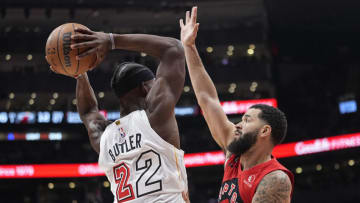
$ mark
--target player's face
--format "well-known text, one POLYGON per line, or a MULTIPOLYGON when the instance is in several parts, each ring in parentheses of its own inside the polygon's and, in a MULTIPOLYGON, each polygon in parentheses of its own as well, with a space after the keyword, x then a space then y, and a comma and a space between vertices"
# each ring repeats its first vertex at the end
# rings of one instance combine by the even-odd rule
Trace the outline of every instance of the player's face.
POLYGON ((257 141, 260 129, 264 124, 260 119, 259 121, 258 114, 262 111, 258 109, 250 109, 242 116, 242 121, 235 125, 236 129, 234 133, 234 137, 233 141, 229 144, 228 149, 231 153, 238 155, 240 155, 248 151, 251 147, 255 145, 257 141))

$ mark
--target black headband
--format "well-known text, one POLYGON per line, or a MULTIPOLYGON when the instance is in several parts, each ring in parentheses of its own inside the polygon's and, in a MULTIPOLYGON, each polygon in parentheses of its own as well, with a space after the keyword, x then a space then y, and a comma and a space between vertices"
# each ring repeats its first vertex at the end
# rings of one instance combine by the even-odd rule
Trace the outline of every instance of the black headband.
MULTIPOLYGON (((119 80, 121 81, 115 81, 115 85, 113 82, 112 87, 115 91, 116 95, 119 97, 121 97, 133 89, 139 86, 142 82, 154 79, 155 77, 151 70, 145 67, 141 67, 141 69, 135 70, 136 71, 131 73, 125 74, 127 75, 119 80)), ((117 77, 119 76, 114 76, 117 77)))

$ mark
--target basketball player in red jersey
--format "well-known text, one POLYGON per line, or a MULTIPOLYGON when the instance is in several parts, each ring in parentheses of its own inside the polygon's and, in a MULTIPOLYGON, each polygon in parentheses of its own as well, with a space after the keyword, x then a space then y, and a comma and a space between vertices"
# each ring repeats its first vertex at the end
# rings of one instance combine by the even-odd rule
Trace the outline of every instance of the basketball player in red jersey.
POLYGON ((218 144, 224 151, 226 155, 225 170, 218 201, 222 203, 234 202, 255 203, 273 202, 280 203, 287 203, 291 201, 294 180, 292 173, 278 162, 271 154, 274 146, 282 142, 285 136, 287 129, 287 122, 284 113, 278 109, 265 105, 255 105, 249 108, 242 118, 242 121, 236 124, 229 121, 220 104, 219 99, 214 84, 205 69, 199 56, 195 43, 196 38, 199 25, 196 21, 197 15, 197 8, 193 7, 191 15, 189 11, 186 12, 185 25, 182 19, 180 20, 181 34, 181 40, 183 44, 191 81, 199 104, 203 112, 206 121, 213 137, 218 144))

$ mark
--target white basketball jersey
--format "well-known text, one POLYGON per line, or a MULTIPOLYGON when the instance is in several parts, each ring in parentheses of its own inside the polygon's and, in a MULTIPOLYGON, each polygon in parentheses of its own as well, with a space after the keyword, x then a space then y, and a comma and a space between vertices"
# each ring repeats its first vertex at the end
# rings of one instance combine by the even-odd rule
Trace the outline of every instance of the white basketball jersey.
POLYGON ((187 177, 184 160, 184 152, 176 148, 161 138, 151 127, 145 111, 135 111, 124 117, 117 120, 108 126, 102 135, 100 145, 99 164, 100 168, 104 171, 111 185, 111 190, 114 196, 114 203, 124 202, 133 203, 183 203, 182 192, 187 190, 187 177))

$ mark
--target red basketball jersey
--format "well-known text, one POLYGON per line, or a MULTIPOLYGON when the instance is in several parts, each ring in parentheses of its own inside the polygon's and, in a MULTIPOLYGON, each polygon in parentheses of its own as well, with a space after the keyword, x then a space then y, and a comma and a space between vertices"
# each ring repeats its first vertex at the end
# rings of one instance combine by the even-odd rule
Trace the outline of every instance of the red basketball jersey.
POLYGON ((264 176, 275 170, 281 170, 285 172, 289 177, 291 181, 293 190, 294 181, 294 177, 292 173, 277 161, 274 157, 270 160, 261 164, 255 166, 248 170, 242 171, 239 157, 232 155, 227 161, 225 166, 225 170, 223 179, 218 200, 221 203, 251 203, 254 195, 256 191, 258 185, 264 176))

